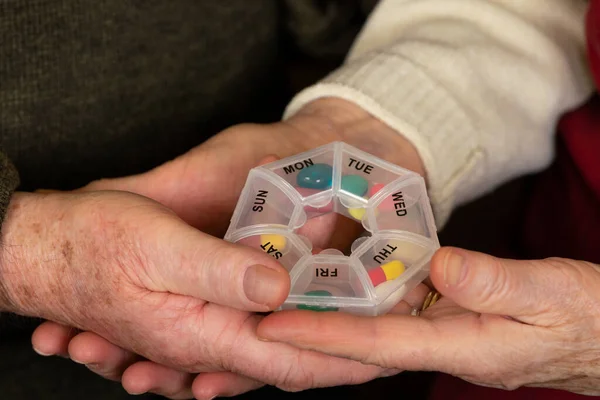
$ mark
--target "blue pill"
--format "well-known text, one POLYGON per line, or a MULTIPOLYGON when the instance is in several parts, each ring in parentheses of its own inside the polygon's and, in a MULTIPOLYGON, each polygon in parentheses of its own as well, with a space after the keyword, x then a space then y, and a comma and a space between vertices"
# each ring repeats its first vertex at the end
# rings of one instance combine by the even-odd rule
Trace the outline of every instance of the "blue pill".
POLYGON ((297 176, 297 185, 302 188, 319 189, 328 189, 331 187, 332 183, 333 168, 327 164, 314 164, 300 171, 297 176))
POLYGON ((369 184, 367 180, 360 176, 356 175, 347 175, 342 177, 341 184, 341 189, 345 191, 353 194, 359 196, 363 196, 367 193, 369 184))

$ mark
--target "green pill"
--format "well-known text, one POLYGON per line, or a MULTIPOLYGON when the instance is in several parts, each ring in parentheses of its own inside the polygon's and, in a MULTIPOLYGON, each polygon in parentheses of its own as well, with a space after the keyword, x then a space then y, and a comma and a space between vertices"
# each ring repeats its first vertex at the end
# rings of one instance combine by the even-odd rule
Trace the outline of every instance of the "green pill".
POLYGON ((315 291, 310 291, 305 293, 306 296, 332 296, 331 293, 325 290, 313 290, 315 291))
MULTIPOLYGON (((297 305, 297 309, 303 310, 307 310, 320 312, 331 311, 338 311, 338 307, 329 307, 315 306, 309 305, 301 304, 297 305)), ((323 290, 316 290, 310 291, 305 293, 306 296, 331 296, 330 292, 323 290)))
POLYGON ((332 183, 333 167, 327 164, 316 164, 300 171, 297 177, 297 185, 303 188, 325 190, 331 187, 332 183))
POLYGON ((341 184, 341 188, 342 190, 353 194, 359 196, 363 196, 367 193, 369 185, 367 180, 360 176, 356 175, 347 175, 342 177, 341 184))

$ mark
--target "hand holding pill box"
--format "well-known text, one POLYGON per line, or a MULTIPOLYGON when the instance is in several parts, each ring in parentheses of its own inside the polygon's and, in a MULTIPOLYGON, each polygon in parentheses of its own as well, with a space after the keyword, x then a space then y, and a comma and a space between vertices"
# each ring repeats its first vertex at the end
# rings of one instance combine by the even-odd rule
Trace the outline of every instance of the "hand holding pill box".
POLYGON ((423 178, 414 172, 401 168, 341 142, 335 142, 301 154, 251 169, 224 240, 257 248, 278 260, 290 273, 291 291, 281 309, 305 309, 319 311, 340 311, 354 314, 375 316, 386 313, 428 276, 431 257, 439 247, 436 227, 423 178), (334 249, 328 249, 313 255, 311 240, 296 233, 308 220, 332 212, 340 214, 362 223, 368 235, 357 239, 352 245, 350 255, 334 249))

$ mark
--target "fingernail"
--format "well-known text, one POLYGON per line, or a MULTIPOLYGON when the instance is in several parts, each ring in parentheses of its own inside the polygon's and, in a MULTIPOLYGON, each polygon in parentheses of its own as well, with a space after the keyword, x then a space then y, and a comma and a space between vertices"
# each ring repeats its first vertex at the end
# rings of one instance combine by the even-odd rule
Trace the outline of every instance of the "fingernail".
POLYGON ((133 396, 137 396, 142 395, 148 393, 149 393, 149 391, 133 392, 128 391, 128 394, 133 396))
POLYGON ((386 369, 381 373, 381 377, 389 377, 397 375, 402 372, 396 369, 386 369))
POLYGON ((48 357, 52 355, 50 354, 48 354, 44 353, 36 348, 34 346, 33 349, 38 355, 45 357, 48 357))
POLYGON ((459 284, 465 277, 467 268, 466 269, 465 260, 463 256, 455 251, 451 251, 449 255, 446 258, 444 273, 444 280, 447 286, 455 286, 459 284))
POLYGON ((279 272, 261 265, 256 265, 247 269, 244 279, 244 290, 248 299, 258 304, 265 305, 269 305, 275 301, 274 294, 278 296, 280 286, 282 282, 282 274, 279 272))

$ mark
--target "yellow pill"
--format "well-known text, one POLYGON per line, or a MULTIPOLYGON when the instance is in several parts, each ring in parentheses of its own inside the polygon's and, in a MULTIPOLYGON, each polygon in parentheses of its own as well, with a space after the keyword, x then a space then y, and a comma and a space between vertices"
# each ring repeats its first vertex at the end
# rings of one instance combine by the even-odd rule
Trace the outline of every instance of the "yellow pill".
POLYGON ((366 212, 366 209, 364 208, 349 208, 348 211, 350 215, 354 218, 358 220, 362 220, 366 212))
POLYGON ((285 236, 274 234, 266 234, 261 236, 261 246, 263 249, 271 246, 276 249, 280 251, 284 250, 287 242, 285 236))
POLYGON ((401 275, 405 272, 405 266, 402 262, 398 260, 394 260, 381 266, 381 267, 386 277, 387 281, 395 279, 401 275))
POLYGON ((368 274, 374 286, 378 286, 379 284, 395 279, 401 275, 405 270, 405 265, 401 262, 396 260, 385 264, 377 268, 371 269, 368 274))

